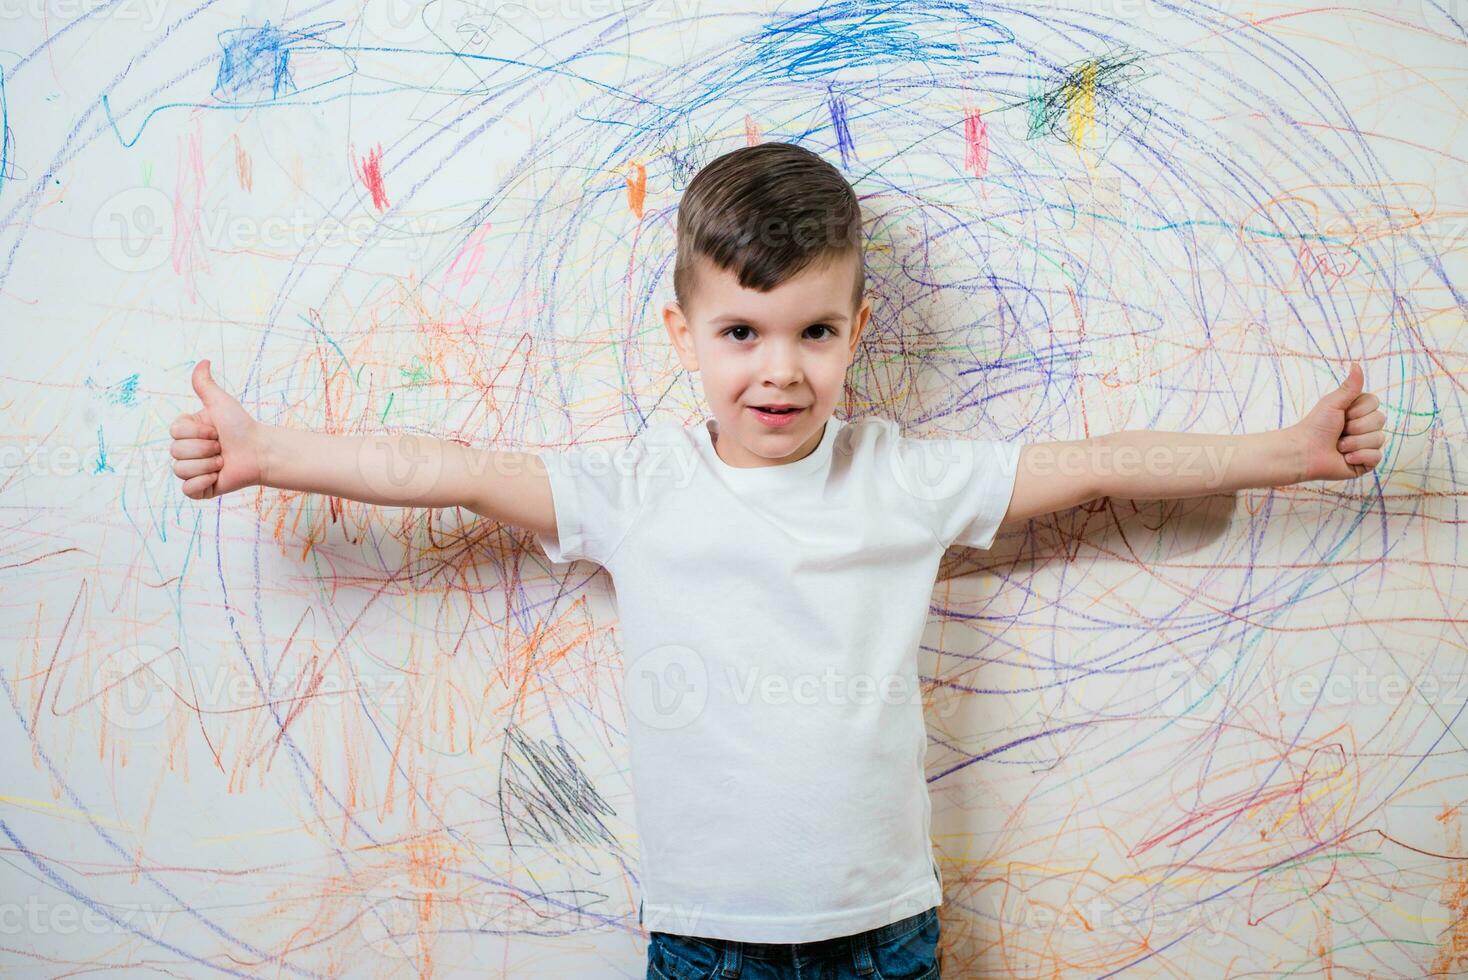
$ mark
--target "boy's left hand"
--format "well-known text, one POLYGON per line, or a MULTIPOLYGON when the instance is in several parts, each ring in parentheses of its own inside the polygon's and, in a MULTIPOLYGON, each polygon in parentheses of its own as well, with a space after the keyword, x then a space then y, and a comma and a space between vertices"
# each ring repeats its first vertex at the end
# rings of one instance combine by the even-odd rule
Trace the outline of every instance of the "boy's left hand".
POLYGON ((1381 461, 1386 435, 1384 431, 1385 414, 1378 409, 1379 401, 1376 395, 1362 392, 1363 373, 1359 363, 1353 362, 1344 383, 1319 401, 1304 418, 1293 427, 1302 441, 1305 471, 1301 481, 1351 479, 1367 473, 1381 461))

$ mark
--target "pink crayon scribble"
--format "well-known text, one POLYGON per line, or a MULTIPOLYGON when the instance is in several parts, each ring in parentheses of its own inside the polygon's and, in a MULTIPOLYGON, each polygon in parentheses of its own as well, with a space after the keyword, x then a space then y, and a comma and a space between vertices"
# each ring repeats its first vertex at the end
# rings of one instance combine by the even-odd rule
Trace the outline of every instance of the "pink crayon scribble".
POLYGON ((191 302, 197 302, 195 267, 201 264, 208 269, 207 245, 202 236, 201 213, 205 175, 202 157, 202 122, 196 115, 187 134, 181 134, 179 138, 178 170, 173 197, 174 236, 171 247, 172 268, 186 281, 191 302))
POLYGON ((759 144, 763 139, 759 126, 747 112, 745 118, 746 145, 751 146, 759 144))
POLYGON ((458 285, 461 291, 477 273, 484 255, 484 239, 491 226, 488 222, 473 231, 464 245, 454 257, 445 271, 444 280, 445 288, 451 281, 451 274, 458 268, 458 285), (459 268, 462 259, 463 267, 459 268))
POLYGON ((966 148, 965 169, 977 177, 983 177, 987 172, 989 149, 987 126, 982 119, 980 110, 975 109, 967 112, 965 118, 965 144, 966 148))
POLYGON ((374 206, 380 211, 390 206, 385 191, 381 169, 382 150, 379 143, 360 164, 354 162, 354 168, 365 186, 371 194, 374 206))

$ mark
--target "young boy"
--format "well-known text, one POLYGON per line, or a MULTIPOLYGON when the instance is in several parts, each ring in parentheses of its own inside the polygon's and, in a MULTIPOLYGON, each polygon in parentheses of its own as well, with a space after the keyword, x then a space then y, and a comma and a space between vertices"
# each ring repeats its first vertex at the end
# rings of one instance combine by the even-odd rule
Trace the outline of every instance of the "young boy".
POLYGON ((673 301, 664 306, 665 325, 683 367, 700 375, 711 416, 689 425, 650 422, 624 447, 526 453, 476 449, 413 435, 337 437, 259 424, 197 364, 192 382, 204 408, 172 423, 174 470, 190 499, 207 499, 256 483, 396 506, 457 507, 532 531, 553 561, 591 560, 613 575, 625 649, 624 696, 641 853, 641 922, 650 929, 649 977, 797 976, 935 977, 941 878, 931 853, 924 759, 926 740, 915 657, 940 559, 950 544, 989 548, 999 527, 1110 495, 1135 499, 1182 497, 1362 476, 1381 460, 1384 416, 1353 363, 1346 380, 1289 429, 1238 436, 1134 431, 1053 443, 908 438, 888 419, 833 416, 872 307, 864 295, 860 211, 854 191, 834 167, 794 144, 763 144, 722 155, 698 173, 679 204, 673 301))

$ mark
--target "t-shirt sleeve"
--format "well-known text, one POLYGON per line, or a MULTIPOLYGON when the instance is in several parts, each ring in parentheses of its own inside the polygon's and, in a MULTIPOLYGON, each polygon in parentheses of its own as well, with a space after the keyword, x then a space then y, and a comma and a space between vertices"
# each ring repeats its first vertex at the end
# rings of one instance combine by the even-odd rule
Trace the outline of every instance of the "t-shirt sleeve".
POLYGON ((634 524, 645 500, 642 466, 647 456, 645 440, 640 436, 618 447, 594 444, 564 449, 547 449, 536 452, 545 463, 551 487, 557 528, 552 534, 535 533, 535 537, 554 564, 586 559, 606 566, 634 524))
POLYGON ((985 550, 992 545, 1014 490, 1022 444, 1014 441, 958 438, 944 439, 917 439, 902 437, 894 458, 897 477, 902 490, 911 496, 944 548, 957 544, 985 550))

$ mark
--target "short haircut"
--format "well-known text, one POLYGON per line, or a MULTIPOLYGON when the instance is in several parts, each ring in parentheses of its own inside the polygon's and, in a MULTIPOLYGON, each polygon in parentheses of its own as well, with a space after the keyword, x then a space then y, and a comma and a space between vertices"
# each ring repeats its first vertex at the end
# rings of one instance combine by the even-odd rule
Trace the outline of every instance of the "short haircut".
POLYGON ((742 287, 766 293, 813 264, 855 255, 856 267, 853 308, 859 306, 864 288, 862 222, 859 203, 852 187, 835 167, 810 150, 792 143, 769 142, 737 149, 716 158, 699 170, 680 199, 677 221, 674 290, 677 303, 686 309, 696 283, 696 260, 700 255, 720 269, 734 273, 742 287))

